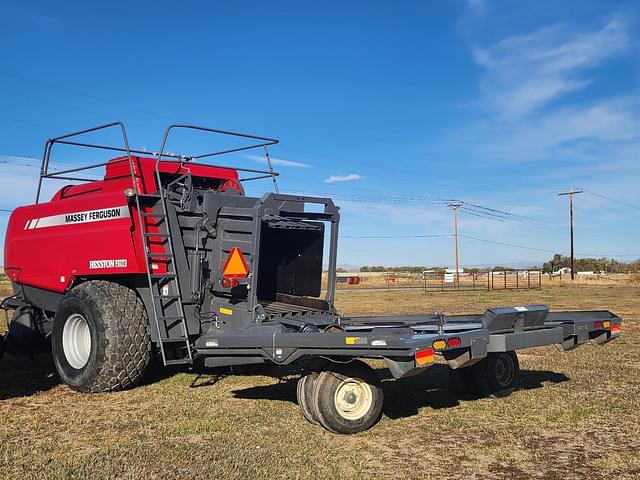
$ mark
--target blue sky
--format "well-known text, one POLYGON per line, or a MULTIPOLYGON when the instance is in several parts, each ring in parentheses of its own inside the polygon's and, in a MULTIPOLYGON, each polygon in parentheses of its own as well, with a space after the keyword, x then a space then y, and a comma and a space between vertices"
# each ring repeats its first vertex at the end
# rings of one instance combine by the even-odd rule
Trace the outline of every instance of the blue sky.
MULTIPOLYGON (((115 120, 125 121, 132 146, 157 150, 164 125, 177 121, 274 136, 282 141, 271 150, 285 192, 332 195, 342 209, 339 263, 353 265, 451 264, 453 260, 451 212, 443 201, 455 198, 476 206, 460 212, 460 253, 462 265, 534 262, 568 251, 568 200, 556 194, 572 187, 586 191, 576 199, 576 253, 630 260, 639 257, 640 213, 640 70, 638 10, 634 2, 461 0, 422 2, 301 2, 163 2, 23 2, 0 5, 0 209, 9 209, 32 201, 41 148, 47 137, 115 120)), ((102 157, 61 149, 53 157, 59 168, 102 157)), ((175 147, 192 153, 207 149, 206 137, 184 138, 175 147)), ((231 160, 249 167, 261 167, 260 158, 240 155, 231 160)), ((269 190, 268 181, 246 186, 250 195, 269 190)), ((0 212, 0 235, 4 234, 8 214, 0 212)))

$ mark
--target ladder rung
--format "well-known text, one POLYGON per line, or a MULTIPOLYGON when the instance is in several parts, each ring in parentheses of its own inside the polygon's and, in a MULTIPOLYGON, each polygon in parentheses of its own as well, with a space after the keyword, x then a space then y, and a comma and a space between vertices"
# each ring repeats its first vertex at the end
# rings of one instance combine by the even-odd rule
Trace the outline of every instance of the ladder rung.
POLYGON ((183 343, 187 344, 186 343, 188 342, 188 338, 180 337, 182 338, 177 338, 163 339, 161 340, 163 344, 183 343))
POLYGON ((146 237, 168 237, 171 236, 167 233, 158 232, 154 233, 149 233, 145 232, 144 235, 146 237))
POLYGON ((181 298, 180 295, 153 295, 153 298, 164 299, 177 299, 181 298))
POLYGON ((159 257, 172 258, 173 256, 172 254, 168 253, 163 253, 147 252, 147 257, 159 257))
POLYGON ((155 279, 165 279, 165 278, 169 279, 173 278, 177 278, 177 275, 175 274, 152 274, 151 273, 150 278, 155 279))
POLYGON ((138 193, 138 197, 147 198, 161 198, 161 195, 157 194, 150 194, 138 193))
POLYGON ((184 320, 184 316, 158 316, 157 318, 160 320, 184 320))
POLYGON ((144 217, 150 217, 163 218, 163 220, 167 216, 162 213, 141 213, 141 216, 144 217))
POLYGON ((183 358, 185 359, 171 360, 165 360, 164 363, 166 365, 170 365, 187 364, 191 364, 192 362, 190 358, 188 357, 183 358))

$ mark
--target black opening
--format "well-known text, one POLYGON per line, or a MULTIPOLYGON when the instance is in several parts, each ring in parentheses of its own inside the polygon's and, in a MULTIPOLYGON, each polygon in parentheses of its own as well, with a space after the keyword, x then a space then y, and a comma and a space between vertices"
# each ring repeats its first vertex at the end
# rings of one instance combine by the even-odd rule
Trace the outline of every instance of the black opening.
POLYGON ((321 292, 322 263, 323 255, 324 224, 320 222, 286 221, 276 221, 262 221, 261 244, 259 265, 258 296, 259 300, 275 301, 278 294, 301 296, 319 297, 321 292))

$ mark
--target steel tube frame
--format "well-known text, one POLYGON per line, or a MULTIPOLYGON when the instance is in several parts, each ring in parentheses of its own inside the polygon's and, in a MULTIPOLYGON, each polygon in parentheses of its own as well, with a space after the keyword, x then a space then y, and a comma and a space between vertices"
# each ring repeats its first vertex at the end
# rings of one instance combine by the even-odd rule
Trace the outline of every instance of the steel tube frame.
MULTIPOLYGON (((43 179, 48 178, 52 179, 89 182, 97 180, 77 177, 66 177, 65 174, 93 169, 105 166, 109 163, 105 162, 49 173, 51 154, 54 144, 60 144, 126 153, 133 179, 133 164, 131 156, 132 153, 157 157, 158 161, 165 158, 181 163, 195 159, 199 159, 259 148, 264 148, 279 143, 277 139, 192 125, 183 125, 177 124, 167 127, 163 140, 161 149, 159 153, 130 149, 124 124, 120 122, 113 122, 51 138, 46 141, 44 148, 36 194, 35 204, 39 203, 42 190, 43 179), (208 153, 196 156, 189 156, 165 153, 164 149, 169 131, 176 128, 185 128, 231 136, 252 139, 262 141, 257 144, 208 153), (124 143, 124 148, 120 147, 66 140, 68 139, 112 127, 120 127, 124 143)), ((235 170, 241 172, 253 173, 261 175, 238 180, 247 181, 268 178, 272 178, 277 189, 275 179, 280 173, 273 171, 270 158, 267 151, 267 162, 270 170, 264 170, 208 164, 204 165, 235 170)))

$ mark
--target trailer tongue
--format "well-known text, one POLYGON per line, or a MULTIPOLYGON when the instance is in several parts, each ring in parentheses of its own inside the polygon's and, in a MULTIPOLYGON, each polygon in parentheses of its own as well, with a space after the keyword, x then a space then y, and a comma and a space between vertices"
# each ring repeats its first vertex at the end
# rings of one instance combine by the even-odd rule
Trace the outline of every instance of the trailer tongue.
POLYGON ((15 291, 1 306, 16 309, 4 346, 11 352, 24 347, 25 339, 50 339, 57 371, 64 382, 80 392, 109 391, 132 387, 140 380, 155 350, 165 365, 202 363, 210 367, 267 363, 304 366, 307 373, 298 381, 298 401, 306 419, 336 433, 356 433, 376 424, 382 412, 382 390, 375 372, 359 358, 383 359, 395 379, 421 373, 441 357, 448 365, 459 388, 475 395, 505 395, 517 384, 519 366, 515 350, 553 344, 560 350, 569 350, 586 343, 603 344, 620 336, 622 319, 607 311, 579 312, 550 312, 544 304, 489 309, 484 314, 447 316, 438 313, 379 317, 347 317, 339 314, 334 307, 339 211, 330 198, 280 194, 267 150, 275 139, 178 124, 167 128, 160 150, 153 159, 129 148, 123 124, 116 123, 48 140, 35 205, 17 208, 10 218, 5 249, 5 268, 15 291), (170 131, 185 128, 253 143, 195 156, 170 155, 164 150, 170 131), (50 172, 49 163, 53 146, 60 144, 119 151, 126 154, 100 165, 50 172), (264 150, 268 171, 201 164, 202 159, 257 148, 264 150), (76 142, 76 136, 117 126, 123 134, 123 148, 76 142), (271 178, 277 191, 258 198, 244 196, 243 181, 271 178), (43 180, 85 181, 59 189, 50 202, 39 202, 43 180), (76 176, 76 172, 105 165, 104 179, 91 181, 76 176), (328 263, 327 288, 322 288, 323 262, 328 263))

